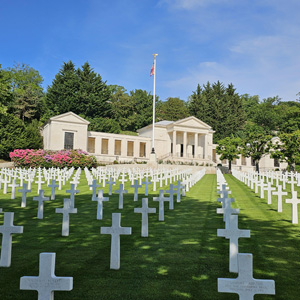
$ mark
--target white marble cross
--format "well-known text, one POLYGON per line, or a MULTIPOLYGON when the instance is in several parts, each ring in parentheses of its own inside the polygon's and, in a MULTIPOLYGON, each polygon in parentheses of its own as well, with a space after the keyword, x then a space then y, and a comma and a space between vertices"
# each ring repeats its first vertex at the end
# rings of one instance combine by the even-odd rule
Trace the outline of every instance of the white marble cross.
POLYGON ((141 237, 148 237, 148 214, 151 213, 156 213, 156 208, 149 208, 148 205, 148 198, 143 198, 142 201, 142 208, 134 208, 134 213, 141 213, 142 215, 141 237))
POLYGON ((124 186, 125 186, 125 182, 127 182, 127 180, 125 178, 126 174, 124 173, 121 174, 121 179, 119 180, 123 185, 124 186))
POLYGON ((123 195, 124 193, 128 193, 128 190, 124 190, 124 188, 123 184, 120 184, 119 189, 120 190, 115 190, 115 193, 119 194, 119 209, 123 209, 123 195))
POLYGON ((169 209, 172 210, 174 209, 174 194, 175 192, 173 184, 170 184, 169 189, 169 190, 164 191, 169 194, 169 209))
POLYGON ((58 177, 57 175, 57 180, 59 184, 58 190, 61 190, 62 188, 62 184, 64 180, 62 176, 63 175, 59 175, 58 177))
POLYGON ((220 194, 220 197, 223 198, 230 198, 228 197, 230 193, 231 195, 231 191, 227 190, 227 188, 226 184, 222 184, 221 190, 216 192, 218 193, 216 194, 220 194))
POLYGON ((22 189, 18 189, 18 192, 21 192, 22 194, 21 207, 26 207, 26 201, 27 193, 29 193, 32 191, 29 189, 27 189, 27 184, 25 183, 23 183, 23 187, 22 189))
POLYGON ((0 226, 0 233, 2 233, 2 243, 1 250, 0 267, 10 267, 11 263, 12 241, 12 234, 15 233, 23 233, 23 226, 14 226, 13 222, 14 218, 14 213, 12 212, 8 212, 4 213, 4 221, 3 225, 0 226))
POLYGON ((58 185, 56 185, 56 181, 52 179, 52 183, 47 186, 51 188, 51 198, 49 199, 54 200, 55 200, 55 188, 60 186, 58 185))
POLYGON ((77 212, 77 208, 72 207, 71 204, 71 200, 68 198, 64 198, 64 207, 62 208, 56 208, 55 212, 57 213, 61 213, 63 214, 62 229, 62 236, 69 236, 69 224, 70 218, 69 214, 74 213, 72 214, 76 214, 77 212))
POLYGON ((291 192, 293 195, 294 189, 294 187, 295 183, 296 183, 294 179, 295 179, 294 176, 294 175, 291 171, 291 177, 290 181, 287 182, 291 184, 291 192))
POLYGON ((234 279, 224 278, 218 278, 218 292, 231 293, 235 293, 239 295, 239 299, 248 300, 253 300, 255 294, 262 294, 275 295, 275 284, 274 280, 253 279, 253 259, 252 254, 247 253, 243 253, 238 255, 238 277, 234 279))
POLYGON ((3 187, 3 194, 7 194, 7 184, 10 183, 10 180, 8 179, 6 173, 3 180, 2 178, 2 183, 4 184, 3 187))
POLYGON ((148 186, 152 184, 152 182, 150 181, 148 181, 148 177, 146 177, 144 182, 141 183, 144 185, 145 185, 145 196, 148 196, 148 186))
POLYGON ((93 199, 91 200, 96 201, 97 201, 97 220, 102 220, 103 218, 103 202, 105 201, 109 201, 109 198, 107 197, 103 197, 103 190, 98 190, 98 197, 96 197, 93 199))
POLYGON ((156 191, 157 187, 157 184, 159 180, 157 176, 158 175, 153 175, 152 179, 153 185, 153 189, 151 190, 156 191))
POLYGON ((268 182, 267 187, 267 204, 272 204, 272 191, 276 190, 276 188, 274 187, 272 187, 272 183, 270 182, 268 182))
POLYGON ((288 192, 286 192, 282 191, 282 186, 280 185, 278 185, 278 190, 274 192, 272 192, 273 195, 277 195, 278 198, 276 199, 278 200, 277 203, 277 208, 278 212, 282 212, 282 196, 284 196, 288 195, 288 192))
MULTIPOLYGON (((221 200, 223 205, 222 204, 222 208, 217 208, 217 214, 223 214, 223 220, 225 223, 226 229, 228 225, 229 227, 230 221, 230 215, 233 214, 239 214, 240 212, 240 210, 238 209, 231 208, 231 202, 234 202, 234 199, 232 198, 224 198, 223 202, 222 200, 221 200)), ((222 199, 223 198, 218 198, 218 200, 220 199, 222 199)))
POLYGON ((76 190, 75 184, 73 183, 71 184, 71 188, 70 190, 66 190, 66 193, 70 193, 71 205, 73 207, 75 207, 75 194, 77 194, 81 191, 80 190, 76 190))
POLYGON ((285 176, 283 173, 282 180, 282 189, 285 190, 286 190, 286 185, 288 178, 287 177, 287 173, 285 176))
POLYGON ((168 197, 164 197, 164 192, 165 191, 161 190, 159 192, 159 197, 153 197, 153 201, 158 201, 159 203, 159 221, 164 221, 164 202, 169 201, 169 198, 168 197))
POLYGON ((182 186, 180 181, 177 181, 177 185, 174 185, 174 187, 176 190, 176 196, 177 194, 176 202, 180 202, 181 200, 181 188, 182 186))
POLYGON ((112 177, 110 177, 108 182, 105 183, 109 184, 109 195, 112 195, 112 184, 113 186, 116 182, 112 180, 112 177))
POLYGON ((266 190, 267 184, 264 183, 264 179, 261 179, 259 183, 256 185, 260 187, 260 197, 261 199, 264 198, 264 191, 266 190))
POLYGON ((258 188, 262 185, 260 184, 264 184, 264 179, 262 178, 258 175, 256 178, 255 187, 255 191, 254 191, 257 195, 258 193, 258 188))
POLYGON ((42 181, 42 176, 40 173, 38 176, 38 180, 34 182, 38 184, 38 194, 40 192, 42 183, 44 183, 43 179, 42 181))
POLYGON ((300 199, 297 199, 297 191, 294 191, 292 194, 292 198, 290 199, 286 199, 285 202, 288 203, 292 204, 292 223, 294 224, 298 224, 298 204, 300 203, 300 199))
POLYGON ((142 186, 143 185, 139 185, 139 183, 137 179, 135 181, 134 179, 134 184, 130 186, 133 188, 134 188, 134 201, 138 201, 138 188, 141 188, 142 186))
POLYGON ((120 269, 120 235, 131 235, 132 231, 131 227, 121 227, 121 213, 113 213, 112 216, 112 226, 110 227, 101 227, 101 234, 110 234, 111 236, 111 247, 110 268, 112 269, 116 269, 116 270, 120 269))
POLYGON ((15 199, 15 191, 16 187, 19 187, 19 184, 16 183, 16 179, 13 179, 12 183, 8 185, 8 186, 12 188, 11 197, 11 199, 15 199))
POLYGON ((247 238, 251 237, 250 236, 250 230, 242 230, 238 228, 238 215, 230 215, 230 219, 229 226, 225 229, 218 229, 217 232, 217 236, 224 237, 229 240, 230 245, 229 250, 229 272, 233 272, 237 273, 238 271, 238 262, 237 258, 238 250, 238 239, 242 237, 247 238))
POLYGON ((93 192, 92 196, 92 200, 94 200, 94 198, 96 198, 97 191, 97 187, 99 187, 102 185, 98 184, 97 185, 97 181, 95 178, 90 186, 89 184, 90 189, 91 187, 93 192))
POLYGON ((39 273, 39 277, 31 276, 24 276, 20 278, 20 290, 36 290, 38 293, 38 300, 54 300, 54 291, 71 291, 73 288, 73 277, 59 277, 55 276, 55 261, 56 253, 40 253, 39 273))
POLYGON ((43 219, 43 206, 44 208, 43 202, 45 201, 49 201, 49 197, 44 197, 44 190, 39 190, 39 196, 37 197, 33 197, 33 201, 38 201, 38 211, 37 218, 39 219, 43 219))

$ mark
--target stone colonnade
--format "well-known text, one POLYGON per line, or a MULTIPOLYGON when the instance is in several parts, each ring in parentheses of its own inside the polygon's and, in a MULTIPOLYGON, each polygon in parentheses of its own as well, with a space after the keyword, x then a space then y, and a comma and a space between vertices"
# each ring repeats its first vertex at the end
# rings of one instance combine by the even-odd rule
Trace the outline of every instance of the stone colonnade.
POLYGON ((105 158, 106 157, 108 159, 113 157, 118 158, 139 159, 147 160, 149 156, 150 152, 150 144, 148 139, 143 138, 143 139, 133 135, 131 139, 128 135, 107 134, 103 135, 92 131, 88 139, 88 147, 87 151, 91 154, 105 158))
POLYGON ((179 130, 175 130, 171 133, 172 139, 171 137, 172 143, 171 152, 173 157, 191 158, 200 159, 208 159, 209 155, 207 147, 208 141, 208 135, 195 132, 191 132, 179 130))

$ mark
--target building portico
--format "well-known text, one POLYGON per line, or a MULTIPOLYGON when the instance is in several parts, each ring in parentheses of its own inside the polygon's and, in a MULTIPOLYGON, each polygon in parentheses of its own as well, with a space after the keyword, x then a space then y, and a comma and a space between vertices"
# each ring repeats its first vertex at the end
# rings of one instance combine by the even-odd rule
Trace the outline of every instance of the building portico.
MULTIPOLYGON (((192 116, 190 117, 176 121, 162 121, 155 123, 155 144, 159 146, 154 148, 157 154, 157 158, 166 160, 169 159, 183 161, 189 160, 206 161, 213 161, 213 134, 214 132, 210 126, 196 118, 192 116), (164 141, 166 147, 160 147, 160 140, 164 141)), ((152 131, 152 125, 150 125, 138 130, 139 135, 151 137, 152 131)))

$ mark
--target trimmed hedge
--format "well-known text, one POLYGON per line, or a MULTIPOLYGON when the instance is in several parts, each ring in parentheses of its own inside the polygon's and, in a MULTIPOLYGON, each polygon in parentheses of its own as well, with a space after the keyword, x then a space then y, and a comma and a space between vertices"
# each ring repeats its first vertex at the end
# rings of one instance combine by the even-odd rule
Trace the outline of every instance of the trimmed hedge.
POLYGON ((86 152, 81 150, 66 150, 54 151, 39 149, 40 150, 24 149, 17 149, 12 152, 11 151, 9 155, 12 161, 16 167, 29 168, 45 167, 46 168, 57 167, 61 168, 68 167, 83 168, 88 167, 86 168, 96 167, 97 165, 96 157, 90 155, 86 152))

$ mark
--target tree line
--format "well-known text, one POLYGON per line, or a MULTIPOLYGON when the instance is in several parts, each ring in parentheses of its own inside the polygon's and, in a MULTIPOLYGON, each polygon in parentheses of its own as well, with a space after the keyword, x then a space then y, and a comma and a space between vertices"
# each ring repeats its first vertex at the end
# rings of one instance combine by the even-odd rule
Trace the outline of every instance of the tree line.
MULTIPOLYGON (((90 121, 89 130, 117 133, 134 132, 138 129, 151 124, 153 96, 148 91, 137 89, 128 92, 124 87, 117 85, 108 85, 101 75, 96 73, 88 62, 77 68, 71 60, 63 64, 50 85, 45 91, 42 86, 43 79, 37 70, 25 64, 17 64, 12 67, 4 69, 0 66, 0 158, 8 158, 9 152, 17 148, 30 148, 35 149, 43 147, 40 132, 41 127, 50 117, 71 111, 90 121)), ((233 139, 237 138, 249 147, 252 140, 248 138, 256 132, 270 137, 281 134, 291 134, 300 130, 300 105, 298 101, 283 101, 277 96, 261 100, 257 95, 252 96, 247 94, 239 95, 232 83, 226 86, 219 81, 212 83, 208 82, 202 85, 198 84, 196 88, 185 101, 177 97, 170 97, 163 101, 156 95, 156 121, 165 120, 175 121, 193 115, 209 125, 215 130, 214 143, 221 143, 226 138, 233 139)), ((223 150, 219 148, 219 154, 223 150)))

